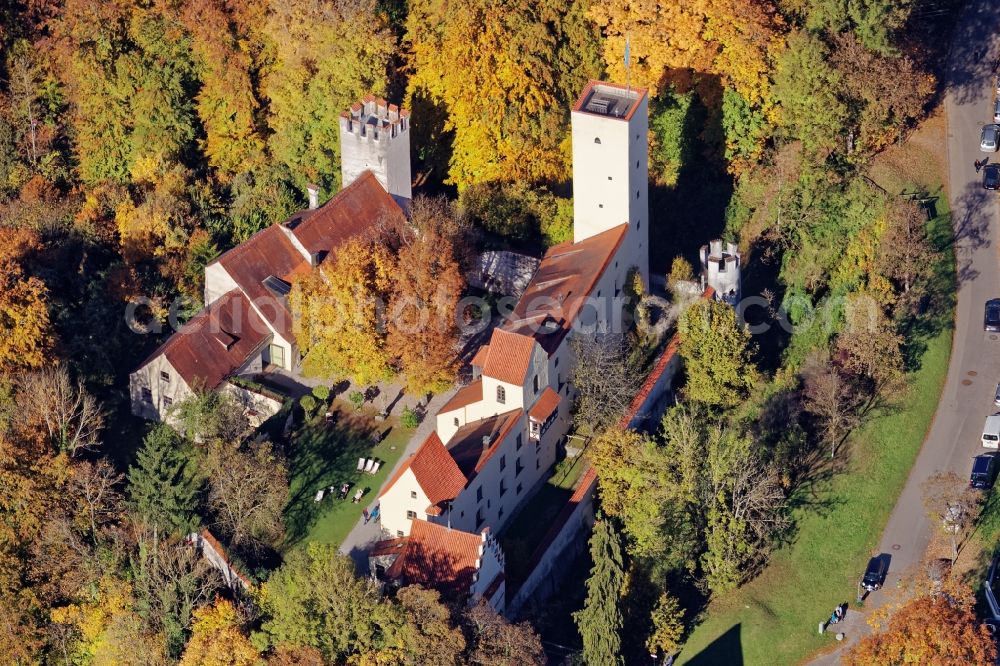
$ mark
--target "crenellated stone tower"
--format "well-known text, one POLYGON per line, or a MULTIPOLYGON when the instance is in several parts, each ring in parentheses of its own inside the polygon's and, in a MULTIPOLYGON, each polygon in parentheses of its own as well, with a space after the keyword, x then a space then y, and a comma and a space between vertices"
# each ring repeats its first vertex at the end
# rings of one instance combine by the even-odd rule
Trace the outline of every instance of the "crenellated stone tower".
POLYGON ((361 101, 353 104, 349 110, 342 113, 340 119, 340 130, 342 187, 346 187, 365 170, 371 170, 388 193, 407 211, 412 195, 409 135, 410 123, 409 112, 372 95, 366 95, 361 101))

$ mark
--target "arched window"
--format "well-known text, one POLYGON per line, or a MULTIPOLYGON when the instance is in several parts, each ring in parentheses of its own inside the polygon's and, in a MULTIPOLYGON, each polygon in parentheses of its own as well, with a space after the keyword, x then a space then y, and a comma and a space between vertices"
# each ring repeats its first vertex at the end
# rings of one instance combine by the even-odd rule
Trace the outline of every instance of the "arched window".
POLYGON ((602 143, 599 137, 595 137, 594 142, 596 144, 600 144, 602 143))
POLYGON ((497 386, 496 399, 497 403, 501 404, 505 404, 505 388, 501 386, 497 386))

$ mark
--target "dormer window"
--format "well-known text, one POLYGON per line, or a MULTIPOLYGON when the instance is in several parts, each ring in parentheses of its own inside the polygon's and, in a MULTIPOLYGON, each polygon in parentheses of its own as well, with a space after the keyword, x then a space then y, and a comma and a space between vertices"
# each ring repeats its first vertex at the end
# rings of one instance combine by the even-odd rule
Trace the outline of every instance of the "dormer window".
POLYGON ((496 393, 496 399, 497 403, 501 404, 505 404, 505 388, 498 385, 496 393))

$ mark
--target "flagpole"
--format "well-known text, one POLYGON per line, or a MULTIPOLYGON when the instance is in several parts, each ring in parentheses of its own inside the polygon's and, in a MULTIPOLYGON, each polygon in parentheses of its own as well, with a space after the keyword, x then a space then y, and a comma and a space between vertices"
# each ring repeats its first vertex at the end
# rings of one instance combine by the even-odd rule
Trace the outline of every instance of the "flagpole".
POLYGON ((626 38, 625 57, 625 64, 627 83, 627 93, 631 94, 630 93, 630 34, 627 34, 626 38))

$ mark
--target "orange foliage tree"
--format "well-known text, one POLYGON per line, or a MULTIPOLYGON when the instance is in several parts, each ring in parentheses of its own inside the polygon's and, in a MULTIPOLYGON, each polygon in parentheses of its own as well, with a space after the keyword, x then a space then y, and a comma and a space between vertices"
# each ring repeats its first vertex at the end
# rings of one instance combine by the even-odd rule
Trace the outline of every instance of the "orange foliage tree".
POLYGON ((48 290, 43 281, 36 277, 27 275, 23 264, 27 255, 40 249, 41 243, 37 233, 24 229, 0 228, 0 333, 0 369, 7 370, 39 367, 47 361, 52 344, 51 331, 48 308, 48 290))
POLYGON ((996 647, 986 627, 979 623, 972 608, 974 599, 971 590, 957 586, 955 590, 926 593, 906 603, 890 616, 886 625, 882 626, 880 615, 875 618, 876 633, 861 640, 844 658, 847 666, 867 666, 877 664, 919 663, 941 666, 963 666, 967 664, 993 664, 996 658, 996 647))

